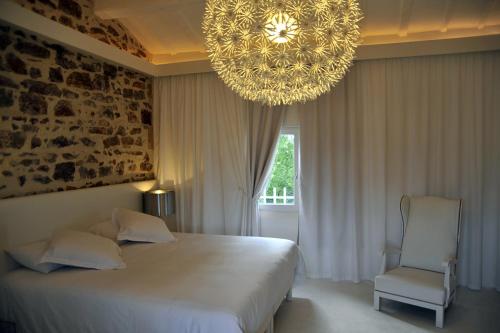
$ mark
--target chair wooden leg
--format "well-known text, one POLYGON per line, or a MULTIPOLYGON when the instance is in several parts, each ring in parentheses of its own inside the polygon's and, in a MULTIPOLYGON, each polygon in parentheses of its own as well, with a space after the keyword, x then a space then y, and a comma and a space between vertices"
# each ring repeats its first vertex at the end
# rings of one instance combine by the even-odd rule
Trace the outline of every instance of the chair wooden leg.
POLYGON ((453 303, 455 299, 456 295, 456 293, 453 293, 453 294, 449 301, 448 306, 451 306, 453 303))
POLYGON ((274 321, 273 317, 272 317, 270 322, 265 332, 266 333, 274 333, 274 321))
POLYGON ((379 311, 380 309, 380 297, 377 292, 374 292, 374 303, 373 305, 375 310, 379 311))
POLYGON ((436 317, 435 326, 439 328, 443 328, 444 320, 444 308, 441 308, 436 310, 436 317))

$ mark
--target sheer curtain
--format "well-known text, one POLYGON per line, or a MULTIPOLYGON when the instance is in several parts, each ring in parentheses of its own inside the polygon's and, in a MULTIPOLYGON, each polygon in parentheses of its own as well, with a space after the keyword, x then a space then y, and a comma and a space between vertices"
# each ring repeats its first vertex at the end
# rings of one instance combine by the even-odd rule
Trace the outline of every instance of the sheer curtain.
POLYGON ((464 199, 462 235, 459 256, 459 283, 472 288, 493 287, 500 288, 500 52, 363 61, 357 62, 341 84, 330 93, 313 102, 299 106, 300 127, 301 187, 300 240, 308 276, 357 281, 373 278, 378 272, 381 259, 378 252, 386 243, 399 246, 401 241, 401 229, 399 201, 402 194, 460 197, 464 199))
POLYGON ((245 235, 250 234, 256 235, 259 229, 255 213, 255 198, 268 169, 268 160, 272 157, 284 112, 281 108, 270 110, 243 100, 223 84, 214 73, 204 73, 155 79, 155 159, 157 179, 161 187, 174 186, 176 194, 176 220, 179 231, 219 234, 245 235), (260 145, 261 150, 254 150, 255 145, 260 145))

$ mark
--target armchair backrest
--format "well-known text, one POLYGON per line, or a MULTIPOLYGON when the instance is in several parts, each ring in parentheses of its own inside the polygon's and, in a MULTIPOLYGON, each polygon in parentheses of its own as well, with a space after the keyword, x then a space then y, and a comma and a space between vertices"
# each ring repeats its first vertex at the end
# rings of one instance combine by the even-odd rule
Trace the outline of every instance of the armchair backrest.
POLYGON ((456 257, 457 253, 460 236, 460 227, 462 200, 458 199, 449 199, 437 197, 411 197, 404 195, 401 200, 401 211, 403 223, 403 237, 400 261, 401 266, 417 268, 440 272, 444 272, 445 268, 442 266, 442 262, 452 257, 456 257))

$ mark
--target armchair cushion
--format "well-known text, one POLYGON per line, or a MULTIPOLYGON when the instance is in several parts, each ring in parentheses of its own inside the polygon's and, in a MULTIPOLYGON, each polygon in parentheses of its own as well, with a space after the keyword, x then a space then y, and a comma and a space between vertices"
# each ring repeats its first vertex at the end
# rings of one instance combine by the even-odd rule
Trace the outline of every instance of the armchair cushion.
POLYGON ((442 305, 445 303, 445 298, 446 294, 444 286, 444 274, 435 272, 405 267, 400 267, 389 271, 382 275, 375 276, 375 290, 427 302, 442 305))
POLYGON ((455 200, 433 197, 410 197, 408 220, 402 246, 402 251, 400 265, 402 266, 425 269, 437 272, 444 272, 445 268, 442 266, 442 262, 451 256, 456 255, 457 243, 458 224, 460 211, 460 200, 455 200))

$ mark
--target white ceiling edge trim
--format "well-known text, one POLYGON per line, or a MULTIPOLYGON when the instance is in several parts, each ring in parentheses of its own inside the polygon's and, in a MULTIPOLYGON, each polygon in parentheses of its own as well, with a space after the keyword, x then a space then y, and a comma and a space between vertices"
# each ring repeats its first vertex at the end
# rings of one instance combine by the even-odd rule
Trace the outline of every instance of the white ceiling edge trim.
POLYGON ((157 76, 161 77, 164 76, 171 76, 189 74, 210 72, 214 71, 208 59, 202 60, 182 62, 176 63, 156 65, 157 67, 157 76))
MULTIPOLYGON (((106 60, 143 73, 152 76, 169 76, 209 72, 213 71, 210 64, 209 60, 202 60, 165 64, 153 64, 82 33, 53 21, 22 7, 14 2, 0 0, 0 19, 14 25, 41 35, 53 40, 106 60)), ((356 60, 362 60, 448 54, 500 50, 500 35, 486 35, 470 37, 384 44, 359 45, 356 54, 356 60)))
POLYGON ((500 35, 486 35, 479 36, 456 38, 434 40, 384 44, 360 45, 356 52, 356 60, 362 60, 407 57, 434 55, 453 54, 486 51, 500 50, 500 35))
MULTIPOLYGON (((485 36, 479 36, 460 38, 422 41, 373 45, 361 45, 357 48, 355 60, 363 60, 407 57, 452 54, 500 50, 500 35, 487 35, 485 36)), ((157 76, 169 76, 198 73, 211 72, 213 70, 208 59, 206 60, 192 61, 186 62, 158 65, 157 76)))
POLYGON ((65 45, 96 56, 105 60, 143 73, 152 76, 156 76, 156 66, 147 61, 132 55, 126 52, 73 29, 60 24, 20 6, 19 4, 9 1, 0 0, 0 20, 7 22, 11 24, 38 34, 65 45))

